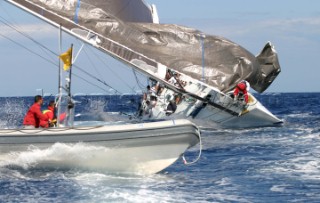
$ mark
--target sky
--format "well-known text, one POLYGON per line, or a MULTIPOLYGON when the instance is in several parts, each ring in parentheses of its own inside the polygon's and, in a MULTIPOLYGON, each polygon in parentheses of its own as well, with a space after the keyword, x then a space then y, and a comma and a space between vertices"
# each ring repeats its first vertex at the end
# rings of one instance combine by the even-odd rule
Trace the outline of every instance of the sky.
MULTIPOLYGON (((320 92, 320 66, 318 62, 320 58, 320 0, 271 0, 267 1, 247 0, 146 0, 146 2, 156 5, 161 23, 177 24, 195 28, 208 34, 222 36, 240 45, 255 55, 259 53, 269 40, 277 50, 282 71, 266 92, 320 92)), ((33 95, 42 88, 46 93, 55 94, 57 90, 57 71, 55 66, 43 60, 34 54, 30 54, 26 49, 2 37, 1 35, 9 36, 22 43, 28 48, 43 56, 47 56, 49 54, 35 46, 33 42, 25 40, 0 22, 0 65, 2 72, 0 76, 1 85, 0 90, 0 96, 18 96, 33 95)), ((136 77, 131 69, 111 58, 105 58, 88 46, 79 56, 81 65, 90 67, 86 70, 93 72, 101 80, 118 89, 123 93, 136 91, 138 84, 128 82, 136 77), (106 70, 99 69, 93 64, 97 61, 109 67, 106 70), (86 55, 93 55, 97 58, 92 61, 86 60, 86 55)), ((46 46, 52 47, 55 52, 59 53, 58 30, 45 23, 4 2, 0 2, 0 17, 4 17, 17 25, 46 46)), ((109 87, 98 88, 75 78, 73 90, 78 93, 106 93, 109 87)), ((62 49, 66 50, 71 43, 75 43, 76 47, 80 47, 81 43, 64 35, 62 49)), ((138 75, 139 80, 144 83, 143 79, 138 75)), ((53 57, 51 61, 57 61, 53 57)))

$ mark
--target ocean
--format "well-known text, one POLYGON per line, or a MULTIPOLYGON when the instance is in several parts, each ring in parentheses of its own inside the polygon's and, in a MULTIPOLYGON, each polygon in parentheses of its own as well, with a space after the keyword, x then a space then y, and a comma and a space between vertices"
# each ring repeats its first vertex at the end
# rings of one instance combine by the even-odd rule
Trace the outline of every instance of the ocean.
MULTIPOLYGON (((203 150, 200 160, 193 165, 186 166, 181 159, 171 166, 158 174, 143 176, 124 176, 94 171, 86 171, 74 168, 70 169, 49 168, 37 167, 37 161, 56 153, 63 153, 64 147, 54 145, 44 151, 33 149, 24 153, 19 154, 15 160, 0 160, 0 202, 167 202, 309 202, 320 202, 320 93, 269 93, 260 95, 255 95, 262 104, 285 122, 281 127, 269 127, 246 129, 217 129, 201 128, 203 150)), ((76 118, 78 122, 89 120, 100 120, 116 122, 118 118, 112 112, 122 112, 121 117, 130 119, 129 114, 134 113, 138 104, 139 96, 133 95, 111 96, 101 96, 83 95, 77 97, 76 118)), ((0 128, 12 128, 21 127, 24 114, 32 103, 32 97, 1 97, 0 102, 0 128)), ((186 157, 190 160, 195 159, 199 152, 199 145, 189 150, 186 157)), ((76 149, 81 157, 81 145, 76 149)), ((47 102, 51 98, 45 98, 47 102)))

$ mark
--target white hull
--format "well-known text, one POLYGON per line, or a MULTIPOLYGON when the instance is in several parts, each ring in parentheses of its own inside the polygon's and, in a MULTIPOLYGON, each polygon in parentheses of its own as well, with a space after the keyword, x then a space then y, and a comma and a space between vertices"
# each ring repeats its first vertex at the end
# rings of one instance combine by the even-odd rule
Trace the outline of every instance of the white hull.
POLYGON ((241 101, 234 101, 230 94, 225 94, 217 89, 206 85, 185 75, 180 74, 179 80, 184 82, 185 86, 183 88, 176 86, 167 88, 169 85, 167 81, 163 81, 166 86, 162 90, 157 96, 157 101, 149 106, 152 106, 150 113, 142 113, 142 117, 144 120, 153 119, 166 119, 170 118, 175 119, 187 119, 203 127, 210 127, 218 125, 222 127, 233 128, 243 128, 256 127, 273 126, 282 123, 282 121, 274 115, 259 102, 253 95, 249 94, 249 100, 248 104, 245 108, 241 101), (170 101, 175 103, 177 108, 174 113, 168 115, 168 105, 170 101), (180 95, 180 102, 175 102, 174 96, 180 95))
POLYGON ((78 168, 101 171, 110 173, 133 174, 151 174, 156 173, 166 168, 172 164, 189 148, 195 145, 199 142, 199 132, 196 126, 186 120, 177 120, 149 123, 133 124, 116 126, 78 127, 73 129, 67 128, 54 128, 47 130, 36 129, 10 130, 0 130, 0 164, 3 165, 15 163, 7 160, 18 159, 35 151, 39 154, 44 154, 53 148, 59 148, 64 149, 65 153, 59 155, 59 149, 49 156, 33 160, 31 165, 64 168, 78 168), (77 149, 80 147, 80 154, 77 149))
MULTIPOLYGON (((244 128, 255 127, 274 126, 282 123, 282 121, 265 108, 260 102, 256 100, 257 101, 250 106, 250 102, 248 108, 238 115, 231 115, 218 109, 209 106, 200 111, 198 115, 194 118, 201 121, 210 121, 218 124, 223 127, 230 128, 244 128)), ((252 95, 250 96, 255 99, 252 95)))

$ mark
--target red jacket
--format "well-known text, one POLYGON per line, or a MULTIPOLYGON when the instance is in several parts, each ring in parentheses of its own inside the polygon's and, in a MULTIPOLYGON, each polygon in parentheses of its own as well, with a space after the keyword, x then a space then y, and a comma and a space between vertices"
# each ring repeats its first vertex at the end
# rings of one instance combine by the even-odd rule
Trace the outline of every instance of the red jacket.
POLYGON ((53 120, 54 118, 54 107, 48 106, 48 109, 43 111, 43 115, 48 119, 41 119, 40 122, 40 127, 44 128, 48 128, 49 126, 48 120, 49 122, 49 120, 53 120))
POLYGON ((243 82, 242 82, 238 84, 237 85, 234 91, 234 96, 238 96, 240 91, 241 92, 242 92, 244 96, 245 102, 248 103, 248 93, 246 89, 246 84, 243 82))
POLYGON ((23 125, 31 125, 37 128, 38 128, 40 124, 40 120, 44 120, 48 121, 48 120, 47 116, 43 115, 41 111, 41 107, 40 104, 36 103, 34 103, 29 109, 25 117, 24 118, 23 125))

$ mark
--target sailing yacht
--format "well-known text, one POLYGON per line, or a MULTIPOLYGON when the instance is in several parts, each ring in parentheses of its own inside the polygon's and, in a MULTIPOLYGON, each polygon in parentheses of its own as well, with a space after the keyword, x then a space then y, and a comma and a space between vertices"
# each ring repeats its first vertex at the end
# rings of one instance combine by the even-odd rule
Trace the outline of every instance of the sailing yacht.
POLYGON ((210 35, 192 28, 171 24, 160 24, 155 5, 148 5, 142 0, 53 0, 49 1, 35 0, 4 0, 57 27, 61 26, 64 31, 95 47, 99 50, 134 68, 154 81, 153 86, 160 87, 156 95, 156 101, 143 101, 141 106, 145 106, 137 119, 147 120, 162 119, 172 119, 183 118, 202 125, 214 123, 229 128, 238 128, 272 126, 283 122, 267 109, 250 93, 248 104, 243 105, 242 101, 234 101, 229 93, 242 80, 248 81, 252 89, 260 93, 266 90, 281 71, 276 50, 271 42, 267 43, 259 55, 255 56, 239 45, 222 37, 210 35), (168 108, 174 104, 174 111, 168 114, 168 108), (172 82, 166 76, 168 72, 176 82, 172 82))

